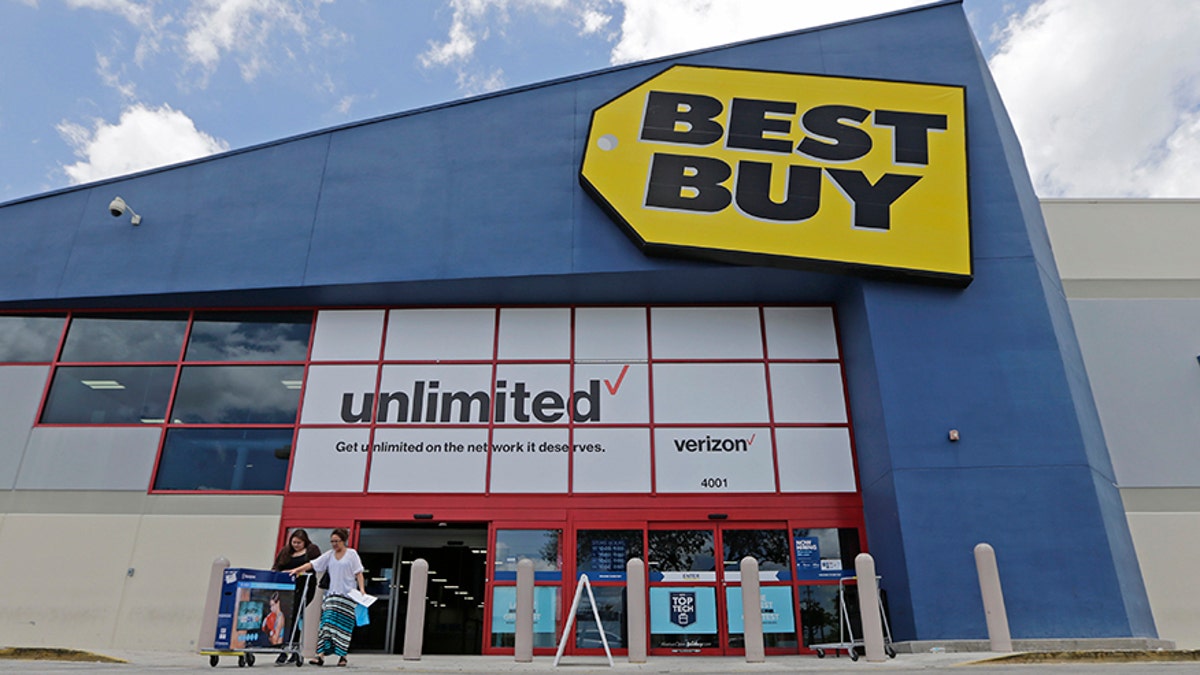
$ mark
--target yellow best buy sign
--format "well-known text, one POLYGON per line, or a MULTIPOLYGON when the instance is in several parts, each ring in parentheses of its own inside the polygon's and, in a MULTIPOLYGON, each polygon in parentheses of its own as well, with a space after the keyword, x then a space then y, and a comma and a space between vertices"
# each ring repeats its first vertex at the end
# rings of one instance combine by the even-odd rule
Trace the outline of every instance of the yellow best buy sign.
POLYGON ((971 274, 964 93, 961 87, 677 65, 595 110, 581 169, 582 183, 648 252, 665 252, 731 262, 797 266, 829 265, 879 269, 969 283, 971 274))

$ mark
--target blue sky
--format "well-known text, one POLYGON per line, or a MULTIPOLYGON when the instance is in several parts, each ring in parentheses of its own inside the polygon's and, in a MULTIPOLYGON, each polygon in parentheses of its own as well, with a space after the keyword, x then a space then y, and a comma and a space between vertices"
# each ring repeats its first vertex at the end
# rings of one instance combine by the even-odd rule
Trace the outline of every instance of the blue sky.
MULTIPOLYGON (((0 202, 358 120, 622 63, 912 6, 914 0, 293 0, 0 0, 0 186, 0 202)), ((1024 145, 1037 190, 1044 196, 1200 196, 1200 110, 1200 4, 1189 0, 965 0, 964 7, 992 67, 1024 145)))

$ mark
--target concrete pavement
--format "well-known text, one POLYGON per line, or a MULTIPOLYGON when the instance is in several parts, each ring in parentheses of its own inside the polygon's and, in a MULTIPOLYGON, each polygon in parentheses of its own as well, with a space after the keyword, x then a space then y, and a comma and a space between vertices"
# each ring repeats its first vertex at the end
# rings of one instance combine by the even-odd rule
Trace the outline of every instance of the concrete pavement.
MULTIPOLYGON (((784 673, 807 672, 852 673, 876 672, 901 673, 953 668, 973 674, 1062 672, 1066 673, 1163 674, 1198 672, 1198 662, 1134 662, 1106 663, 1091 661, 1076 661, 1061 663, 1015 664, 989 661, 995 653, 905 653, 883 662, 852 661, 847 657, 784 656, 768 657, 765 663, 751 664, 740 658, 702 657, 651 657, 646 664, 631 664, 618 657, 611 669, 603 657, 565 657, 556 670, 552 656, 539 656, 531 663, 516 664, 509 656, 426 656, 420 661, 405 661, 398 655, 351 655, 349 667, 338 672, 461 674, 532 673, 578 675, 603 674, 629 675, 686 673, 690 675, 721 675, 737 673, 784 673)), ((94 663, 0 659, 0 672, 25 673, 125 673, 215 672, 238 668, 236 657, 222 657, 216 668, 210 667, 208 657, 188 652, 103 651, 103 655, 123 659, 125 663, 94 663)), ((257 655, 254 671, 296 672, 294 666, 275 666, 273 655, 257 655)), ((319 669, 306 664, 300 672, 314 674, 319 669)), ((322 672, 333 664, 328 661, 322 672)))

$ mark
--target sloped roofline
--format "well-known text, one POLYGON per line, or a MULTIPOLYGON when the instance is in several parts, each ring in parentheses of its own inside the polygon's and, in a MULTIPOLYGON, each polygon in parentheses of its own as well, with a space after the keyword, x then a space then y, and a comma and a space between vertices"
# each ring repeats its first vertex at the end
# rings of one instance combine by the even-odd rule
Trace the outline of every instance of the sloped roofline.
POLYGON ((668 55, 652 59, 622 64, 467 97, 346 123, 230 150, 202 157, 43 192, 0 203, 0 208, 56 196, 213 161, 341 131, 382 122, 478 102, 643 66, 667 62, 756 43, 760 43, 850 25, 859 24, 952 5, 961 5, 964 0, 936 0, 929 3, 879 14, 811 27, 668 55))

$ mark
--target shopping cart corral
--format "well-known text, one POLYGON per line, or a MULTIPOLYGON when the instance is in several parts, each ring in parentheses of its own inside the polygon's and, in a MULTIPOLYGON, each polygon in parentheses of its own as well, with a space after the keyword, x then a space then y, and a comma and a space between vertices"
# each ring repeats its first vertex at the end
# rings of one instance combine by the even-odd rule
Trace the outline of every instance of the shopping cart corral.
MULTIPOLYGON (((835 642, 814 644, 808 646, 816 652, 818 658, 823 658, 829 651, 836 655, 841 651, 845 651, 853 661, 857 661, 859 654, 865 647, 863 639, 855 637, 847 598, 846 589, 848 582, 857 582, 857 577, 845 577, 839 580, 838 594, 839 616, 839 640, 835 642)), ((884 651, 889 658, 895 658, 897 652, 893 646, 889 625, 881 594, 879 594, 879 610, 882 622, 884 642, 884 651)), ((876 577, 877 583, 882 577, 876 577)))

